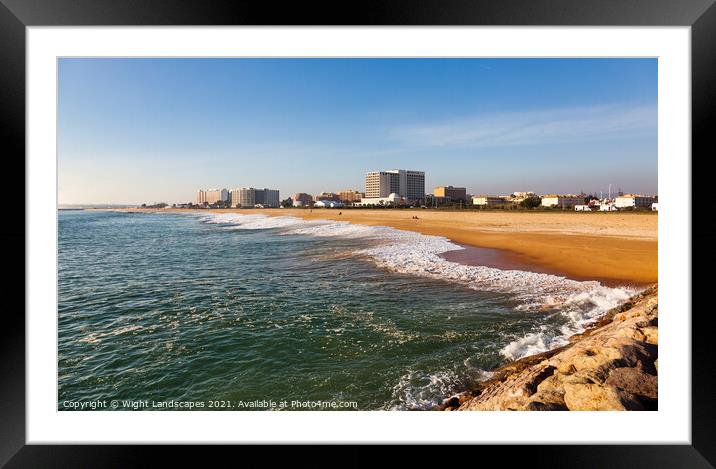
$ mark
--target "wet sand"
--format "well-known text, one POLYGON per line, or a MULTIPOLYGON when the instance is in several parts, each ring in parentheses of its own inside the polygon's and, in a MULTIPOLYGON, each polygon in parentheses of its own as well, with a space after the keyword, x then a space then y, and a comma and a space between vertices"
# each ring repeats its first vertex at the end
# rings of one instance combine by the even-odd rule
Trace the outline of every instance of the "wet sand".
POLYGON ((223 210, 211 210, 211 213, 227 212, 276 216, 294 216, 309 220, 328 219, 367 225, 379 225, 444 237, 464 246, 490 249, 449 254, 455 262, 476 263, 498 267, 551 273, 579 280, 599 280, 612 285, 640 285, 658 282, 658 243, 657 239, 658 215, 654 213, 606 213, 479 211, 439 211, 420 209, 353 210, 349 209, 227 209, 223 210))
POLYGON ((603 285, 612 287, 623 286, 646 287, 650 283, 630 281, 626 279, 619 279, 596 277, 592 275, 584 276, 566 273, 550 267, 528 262, 518 254, 506 250, 471 246, 467 245, 460 245, 464 249, 445 252, 440 256, 449 261, 465 265, 490 267, 505 270, 519 270, 563 276, 575 280, 585 281, 590 280, 600 281, 603 285))

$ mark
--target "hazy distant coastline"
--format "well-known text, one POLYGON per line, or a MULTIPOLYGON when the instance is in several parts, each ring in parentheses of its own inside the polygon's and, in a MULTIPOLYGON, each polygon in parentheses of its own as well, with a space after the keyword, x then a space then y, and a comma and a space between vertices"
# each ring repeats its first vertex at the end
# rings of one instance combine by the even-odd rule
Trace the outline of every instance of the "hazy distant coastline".
POLYGON ((58 204, 58 210, 73 210, 96 209, 124 209, 134 207, 137 205, 125 204, 58 204))

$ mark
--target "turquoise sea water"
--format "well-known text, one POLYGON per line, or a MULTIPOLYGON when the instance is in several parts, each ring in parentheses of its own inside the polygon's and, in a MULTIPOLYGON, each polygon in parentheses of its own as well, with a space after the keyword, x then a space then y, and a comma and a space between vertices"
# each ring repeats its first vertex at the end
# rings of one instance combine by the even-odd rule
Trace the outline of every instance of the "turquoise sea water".
POLYGON ((368 227, 332 222, 307 222, 288 217, 270 218, 259 215, 142 214, 76 211, 59 212, 58 331, 58 410, 68 410, 62 402, 118 401, 220 401, 234 404, 221 409, 243 409, 241 402, 269 401, 354 402, 358 410, 427 409, 489 374, 485 372, 506 361, 563 344, 567 337, 635 292, 627 288, 607 288, 595 282, 577 282, 550 275, 458 265, 440 258, 440 252, 460 248, 447 240, 380 227, 368 227))

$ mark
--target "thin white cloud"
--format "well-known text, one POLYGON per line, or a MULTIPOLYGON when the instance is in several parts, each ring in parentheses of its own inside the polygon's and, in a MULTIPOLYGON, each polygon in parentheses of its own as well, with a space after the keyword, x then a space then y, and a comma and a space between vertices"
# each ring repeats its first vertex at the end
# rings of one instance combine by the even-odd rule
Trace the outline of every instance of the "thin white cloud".
POLYGON ((640 106, 636 107, 616 106, 599 106, 597 107, 571 108, 486 115, 455 121, 394 128, 390 132, 390 137, 404 144, 413 146, 450 147, 492 147, 543 144, 553 144, 609 138, 649 130, 655 130, 657 125, 657 106, 640 106))

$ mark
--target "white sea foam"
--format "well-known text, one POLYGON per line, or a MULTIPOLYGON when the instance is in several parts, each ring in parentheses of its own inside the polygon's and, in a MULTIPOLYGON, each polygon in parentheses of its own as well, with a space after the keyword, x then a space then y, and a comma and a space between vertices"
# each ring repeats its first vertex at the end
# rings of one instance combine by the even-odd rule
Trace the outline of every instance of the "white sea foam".
POLYGON ((420 409, 425 410, 429 409, 439 404, 442 399, 453 392, 455 384, 458 380, 457 374, 451 370, 446 370, 433 373, 416 372, 411 370, 400 378, 397 384, 393 387, 392 394, 392 400, 388 406, 388 410, 420 409))
MULTIPOLYGON (((448 369, 430 373, 411 370, 399 378, 398 383, 392 388, 392 400, 385 405, 386 410, 394 410, 417 409, 428 410, 442 403, 444 399, 469 384, 460 379, 460 375, 465 375, 464 371, 459 372, 452 369, 448 369)), ((481 381, 489 378, 492 374, 481 369, 469 367, 470 382, 481 381)))
POLYGON ((439 254, 463 248, 440 236, 433 236, 381 226, 370 226, 324 220, 318 221, 307 221, 289 216, 269 217, 264 215, 222 214, 213 214, 203 218, 205 222, 229 224, 238 229, 283 229, 282 234, 299 234, 320 237, 362 238, 379 241, 375 246, 355 252, 372 259, 378 266, 395 272, 462 284, 475 290, 508 293, 514 296, 519 303, 516 309, 524 311, 556 311, 564 316, 565 322, 557 331, 544 328, 514 339, 500 351, 508 359, 515 359, 541 352, 566 344, 569 336, 582 331, 587 324, 636 293, 636 289, 625 287, 610 288, 595 281, 575 281, 556 275, 515 270, 504 270, 483 266, 464 265, 446 260, 439 254))
POLYGON ((393 230, 390 228, 379 226, 371 226, 352 224, 348 222, 332 222, 324 221, 321 223, 314 222, 307 226, 303 226, 295 227, 286 234, 300 234, 321 237, 367 238, 376 238, 382 235, 384 230, 393 230))
POLYGON ((229 213, 221 213, 204 216, 201 218, 205 223, 220 224, 225 224, 236 229, 245 229, 254 230, 265 229, 286 228, 314 222, 307 222, 297 218, 288 216, 269 217, 261 214, 254 214, 248 215, 229 213))
POLYGON ((540 353, 564 345, 568 344, 567 335, 551 335, 542 330, 541 331, 532 333, 513 341, 503 348, 500 352, 506 357, 512 359, 518 359, 522 357, 540 353))

